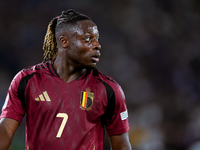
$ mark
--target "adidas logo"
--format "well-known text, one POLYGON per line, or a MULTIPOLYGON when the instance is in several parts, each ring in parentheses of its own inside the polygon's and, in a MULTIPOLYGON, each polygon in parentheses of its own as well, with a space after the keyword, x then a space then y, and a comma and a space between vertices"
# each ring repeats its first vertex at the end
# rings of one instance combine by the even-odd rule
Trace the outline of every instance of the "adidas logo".
POLYGON ((40 94, 39 97, 35 98, 36 101, 51 101, 47 92, 48 91, 44 91, 43 94, 40 94))

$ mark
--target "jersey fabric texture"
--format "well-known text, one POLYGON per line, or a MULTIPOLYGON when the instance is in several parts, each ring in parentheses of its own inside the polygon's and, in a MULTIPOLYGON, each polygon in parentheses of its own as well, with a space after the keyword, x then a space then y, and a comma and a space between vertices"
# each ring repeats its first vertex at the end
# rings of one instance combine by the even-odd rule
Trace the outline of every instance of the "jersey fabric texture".
POLYGON ((12 118, 20 123, 26 114, 26 150, 56 150, 54 149, 62 150, 66 149, 75 150, 103 150, 104 140, 104 126, 106 129, 109 136, 126 133, 129 129, 128 116, 122 117, 122 114, 127 111, 125 99, 122 89, 112 78, 104 75, 96 69, 87 69, 82 76, 68 83, 61 79, 51 64, 51 62, 43 63, 24 69, 17 74, 12 81, 2 110, 1 118, 12 118))

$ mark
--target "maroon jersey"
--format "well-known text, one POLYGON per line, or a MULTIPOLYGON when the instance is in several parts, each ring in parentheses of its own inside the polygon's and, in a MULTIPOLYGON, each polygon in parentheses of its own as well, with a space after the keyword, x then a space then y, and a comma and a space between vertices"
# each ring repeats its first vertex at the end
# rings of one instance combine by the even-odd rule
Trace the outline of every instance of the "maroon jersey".
POLYGON ((61 79, 53 67, 50 62, 46 63, 43 63, 24 69, 17 74, 13 80, 9 88, 5 103, 2 109, 1 118, 11 118, 21 122, 25 114, 26 116, 26 150, 56 150, 54 149, 62 150, 66 149, 75 150, 103 150, 104 132, 104 128, 105 126, 109 136, 120 134, 127 132, 129 128, 127 111, 124 94, 120 86, 112 79, 102 74, 96 69, 87 69, 81 77, 68 83, 61 79))

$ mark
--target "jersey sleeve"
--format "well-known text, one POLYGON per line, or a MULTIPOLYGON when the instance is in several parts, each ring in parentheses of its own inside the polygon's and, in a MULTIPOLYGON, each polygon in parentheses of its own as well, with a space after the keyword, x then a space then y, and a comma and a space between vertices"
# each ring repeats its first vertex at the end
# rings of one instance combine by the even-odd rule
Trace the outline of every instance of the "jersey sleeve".
POLYGON ((109 121, 108 119, 106 125, 107 132, 109 136, 121 134, 128 132, 129 128, 128 117, 128 113, 125 98, 124 93, 120 85, 116 83, 113 87, 112 85, 112 87, 114 91, 112 101, 114 101, 112 104, 114 108, 113 115, 112 113, 112 117, 109 121))
POLYGON ((26 109, 22 108, 21 101, 19 97, 19 85, 22 78, 22 74, 20 71, 13 79, 9 87, 8 91, 4 104, 2 108, 2 112, 0 118, 10 118, 16 120, 17 120, 20 124, 25 114, 25 110, 26 109))

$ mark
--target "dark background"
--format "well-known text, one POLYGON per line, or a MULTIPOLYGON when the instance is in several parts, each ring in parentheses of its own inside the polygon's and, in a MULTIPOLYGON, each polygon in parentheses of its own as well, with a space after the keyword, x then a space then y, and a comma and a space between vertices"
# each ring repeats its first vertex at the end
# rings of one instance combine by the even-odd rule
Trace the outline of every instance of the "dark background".
MULTIPOLYGON (((200 45, 200 0, 98 0, 47 0, 0 0, 0 105, 2 107, 10 83, 15 74, 23 68, 32 65, 39 63, 43 60, 43 54, 42 47, 44 38, 48 24, 53 17, 60 15, 62 10, 66 10, 71 8, 90 16, 98 26, 100 33, 100 40, 102 56, 97 68, 105 74, 113 77, 122 87, 125 93, 129 111, 130 133, 130 141, 134 150, 200 150, 200 53, 199 49, 200 45)), ((15 136, 10 150, 19 150, 24 149, 25 138, 24 119, 15 136)))

